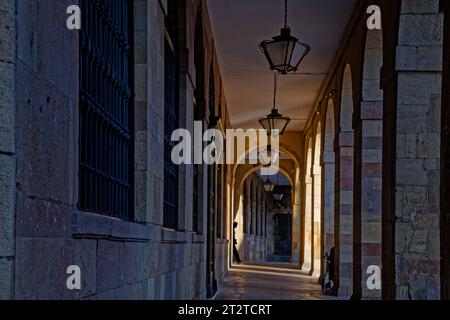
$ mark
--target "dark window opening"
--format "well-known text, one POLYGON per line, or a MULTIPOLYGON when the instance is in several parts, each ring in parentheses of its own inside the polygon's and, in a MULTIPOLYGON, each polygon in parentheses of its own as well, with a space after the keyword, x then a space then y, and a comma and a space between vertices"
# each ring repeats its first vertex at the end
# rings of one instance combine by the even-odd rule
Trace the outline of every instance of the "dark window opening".
POLYGON ((80 4, 82 12, 83 25, 80 35, 80 117, 79 156, 80 160, 79 191, 79 209, 86 211, 128 220, 133 219, 134 201, 134 107, 133 94, 134 90, 133 57, 133 0, 100 1, 82 0, 80 4))
POLYGON ((200 205, 199 192, 198 192, 200 185, 199 181, 200 173, 199 175, 200 166, 198 165, 193 165, 193 218, 193 232, 195 233, 199 233, 199 215, 200 205))
POLYGON ((177 62, 175 54, 170 45, 166 42, 165 55, 165 130, 164 141, 165 148, 164 155, 164 226, 168 228, 178 229, 178 183, 179 173, 178 166, 174 164, 171 157, 171 153, 175 143, 171 141, 171 135, 179 127, 178 114, 178 98, 177 69, 177 62))
POLYGON ((177 49, 178 45, 178 14, 177 5, 178 1, 174 0, 168 0, 168 13, 166 22, 168 34, 165 43, 165 68, 164 95, 165 99, 164 134, 164 227, 176 230, 178 229, 178 205, 179 169, 177 165, 173 163, 171 156, 172 149, 176 145, 171 140, 172 133, 179 128, 179 83, 178 68, 179 70, 177 49))

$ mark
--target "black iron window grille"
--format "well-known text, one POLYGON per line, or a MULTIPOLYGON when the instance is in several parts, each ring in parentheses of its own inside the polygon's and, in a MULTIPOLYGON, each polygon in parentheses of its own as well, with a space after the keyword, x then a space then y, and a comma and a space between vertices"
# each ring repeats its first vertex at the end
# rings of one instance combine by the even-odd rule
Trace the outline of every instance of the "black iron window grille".
POLYGON ((179 175, 178 166, 174 164, 171 157, 171 153, 175 143, 171 141, 171 135, 179 127, 178 114, 178 100, 177 61, 175 53, 169 43, 166 43, 165 54, 165 137, 164 167, 165 171, 164 182, 164 226, 173 229, 178 229, 178 177, 179 175))
POLYGON ((199 216, 198 212, 200 208, 199 203, 199 194, 198 190, 200 186, 199 181, 200 174, 199 173, 199 165, 193 165, 193 218, 193 232, 195 233, 199 233, 199 216))
POLYGON ((176 230, 178 229, 178 197, 179 193, 178 188, 179 170, 178 166, 174 164, 171 157, 171 153, 175 144, 171 139, 172 133, 179 128, 179 102, 178 49, 178 0, 169 0, 167 3, 168 9, 167 14, 166 27, 167 31, 165 45, 165 68, 164 95, 165 99, 164 132, 164 227, 176 230))
POLYGON ((79 209, 86 211, 129 220, 133 219, 134 191, 134 109, 133 94, 134 90, 133 59, 133 0, 80 0, 82 12, 83 25, 80 35, 80 131, 79 142, 80 152, 79 209))

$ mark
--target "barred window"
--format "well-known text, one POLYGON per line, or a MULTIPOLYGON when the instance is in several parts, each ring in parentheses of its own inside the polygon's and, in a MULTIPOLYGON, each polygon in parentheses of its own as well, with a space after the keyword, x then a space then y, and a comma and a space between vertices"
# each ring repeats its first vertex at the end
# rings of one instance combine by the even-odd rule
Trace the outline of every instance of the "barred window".
POLYGON ((174 164, 171 158, 171 154, 174 144, 171 140, 172 133, 179 127, 178 114, 178 100, 177 67, 177 62, 175 54, 170 45, 166 42, 165 55, 165 144, 164 167, 165 171, 164 180, 164 226, 173 229, 177 229, 178 225, 178 166, 174 164))
POLYGON ((198 191, 200 187, 199 181, 200 177, 200 166, 198 165, 193 165, 193 218, 193 232, 196 233, 200 233, 199 230, 199 215, 198 213, 200 209, 199 197, 200 195, 198 191))
POLYGON ((164 144, 165 148, 164 153, 164 226, 173 229, 178 229, 178 187, 179 171, 178 166, 172 162, 171 154, 174 144, 171 140, 171 136, 174 131, 179 128, 179 95, 178 66, 177 42, 178 37, 177 0, 168 0, 167 32, 168 32, 165 44, 165 73, 164 90, 165 97, 164 144))
POLYGON ((128 220, 133 218, 134 190, 134 148, 133 57, 132 49, 133 39, 133 0, 80 0, 83 16, 80 44, 80 97, 79 144, 80 154, 79 209, 91 212, 128 220))

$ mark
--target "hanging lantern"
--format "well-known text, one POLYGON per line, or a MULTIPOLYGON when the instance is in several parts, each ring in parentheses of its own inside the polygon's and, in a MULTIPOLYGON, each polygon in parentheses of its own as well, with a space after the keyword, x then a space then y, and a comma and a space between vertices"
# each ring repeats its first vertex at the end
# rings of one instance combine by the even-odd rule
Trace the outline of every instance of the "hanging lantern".
POLYGON ((275 184, 273 183, 268 179, 267 180, 263 185, 264 188, 266 192, 270 193, 271 192, 274 190, 275 184))
POLYGON ((281 74, 286 74, 296 72, 304 58, 308 55, 312 48, 307 44, 302 43, 296 38, 291 35, 291 30, 288 26, 287 18, 288 20, 287 0, 285 0, 285 25, 281 30, 280 35, 274 37, 270 40, 263 41, 260 45, 261 49, 269 63, 271 69, 281 74))
POLYGON ((278 109, 274 108, 270 114, 269 114, 264 118, 259 120, 260 125, 265 129, 268 135, 270 135, 277 130, 278 130, 279 135, 283 135, 287 127, 291 121, 292 120, 288 117, 284 116, 278 112, 278 109))
POLYGON ((260 125, 262 126, 269 136, 273 134, 277 131, 279 135, 283 135, 287 127, 291 121, 290 117, 286 117, 279 113, 278 109, 276 108, 277 88, 277 75, 275 72, 274 77, 274 94, 273 107, 271 113, 266 116, 266 117, 259 120, 260 125))

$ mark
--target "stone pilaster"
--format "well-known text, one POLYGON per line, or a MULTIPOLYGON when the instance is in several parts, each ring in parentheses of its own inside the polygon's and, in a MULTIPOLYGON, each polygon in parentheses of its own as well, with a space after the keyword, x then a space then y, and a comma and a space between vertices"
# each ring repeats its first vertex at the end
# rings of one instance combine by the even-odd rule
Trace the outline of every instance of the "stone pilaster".
POLYGON ((303 258, 303 264, 302 269, 305 271, 312 271, 313 265, 313 203, 313 184, 311 171, 312 155, 312 146, 310 145, 307 151, 307 164, 305 178, 305 194, 304 217, 304 227, 303 258))
POLYGON ((2 1, 0 5, 0 14, 2 18, 0 22, 0 120, 0 300, 13 298, 14 290, 13 282, 14 272, 15 242, 15 184, 16 162, 16 147, 15 118, 16 106, 15 102, 16 70, 16 48, 15 44, 16 34, 15 9, 15 1, 2 1))
POLYGON ((396 177, 395 244, 396 293, 397 299, 440 299, 440 202, 440 147, 442 71, 443 23, 443 15, 439 13, 439 0, 424 1, 414 0, 402 1, 397 52, 398 91, 397 106, 397 135, 396 177))
MULTIPOLYGON (((313 266, 313 275, 318 277, 321 273, 322 250, 321 241, 321 217, 322 211, 321 207, 322 193, 322 178, 321 174, 322 170, 320 165, 314 165, 313 170, 313 229, 313 253, 314 257, 313 266)), ((316 150, 315 153, 320 152, 320 150, 316 150)))
POLYGON ((339 140, 340 142, 339 152, 340 162, 339 174, 340 178, 339 183, 340 190, 339 209, 339 253, 338 257, 339 265, 339 296, 349 296, 352 294, 353 278, 353 193, 353 174, 354 158, 353 135, 353 131, 348 132, 341 132, 339 140))
POLYGON ((377 266, 381 268, 382 240, 382 182, 382 126, 383 106, 382 102, 361 103, 361 133, 362 137, 361 146, 362 159, 361 168, 360 194, 361 198, 360 206, 360 223, 361 277, 362 299, 381 299, 381 290, 377 289, 369 289, 366 283, 368 276, 367 271, 369 266, 377 266))

